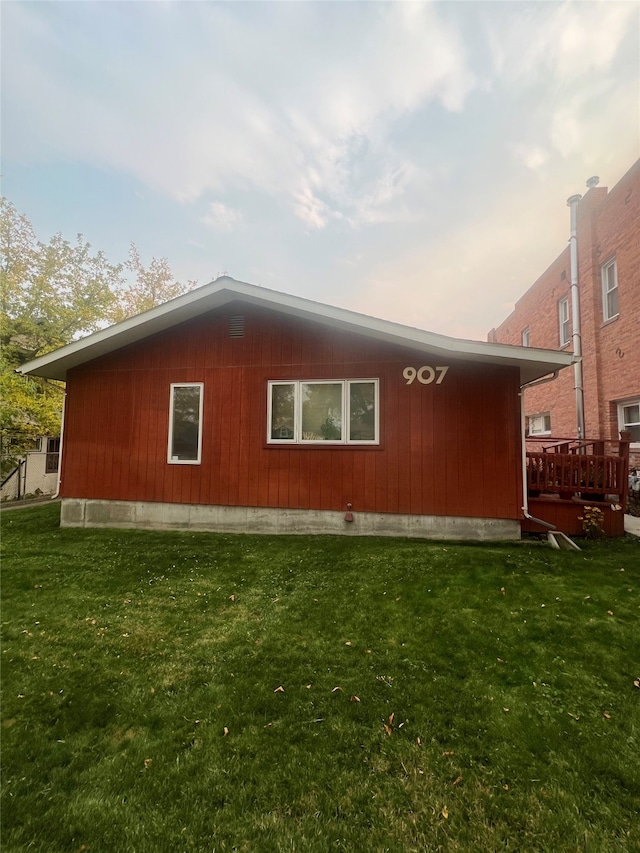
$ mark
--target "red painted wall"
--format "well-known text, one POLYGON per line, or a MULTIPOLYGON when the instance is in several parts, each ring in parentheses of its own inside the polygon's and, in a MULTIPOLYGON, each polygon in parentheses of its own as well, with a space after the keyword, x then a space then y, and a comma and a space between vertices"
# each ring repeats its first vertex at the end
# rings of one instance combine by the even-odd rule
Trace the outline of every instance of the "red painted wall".
POLYGON ((233 305, 72 370, 68 378, 62 478, 62 497, 215 504, 240 506, 342 510, 350 501, 355 511, 511 518, 520 518, 521 494, 518 370, 452 361, 442 385, 405 384, 403 367, 448 363, 440 357, 434 358, 248 306, 233 305), (380 378, 380 447, 270 446, 266 444, 267 384, 270 379, 315 379, 380 378), (204 382, 203 445, 201 465, 167 464, 170 383, 204 382), (228 318, 242 313, 245 318, 245 337, 229 338, 228 318))

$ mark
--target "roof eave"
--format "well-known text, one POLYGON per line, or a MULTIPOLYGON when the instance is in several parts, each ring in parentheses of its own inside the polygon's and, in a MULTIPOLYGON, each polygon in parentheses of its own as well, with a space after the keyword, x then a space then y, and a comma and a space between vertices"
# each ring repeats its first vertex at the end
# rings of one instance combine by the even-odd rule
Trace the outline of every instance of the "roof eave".
POLYGON ((359 334, 376 340, 426 353, 445 359, 478 361, 483 363, 519 366, 522 385, 570 365, 574 360, 572 354, 553 351, 453 338, 387 321, 294 296, 280 293, 224 277, 143 313, 31 361, 19 367, 17 372, 65 381, 68 371, 77 366, 144 339, 234 301, 270 308, 286 315, 312 320, 342 331, 359 334))

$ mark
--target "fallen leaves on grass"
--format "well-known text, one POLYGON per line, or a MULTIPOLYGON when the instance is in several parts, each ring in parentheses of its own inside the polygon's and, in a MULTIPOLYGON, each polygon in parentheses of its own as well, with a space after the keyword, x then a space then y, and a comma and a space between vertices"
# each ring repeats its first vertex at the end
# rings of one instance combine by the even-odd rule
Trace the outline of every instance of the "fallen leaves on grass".
POLYGON ((148 758, 144 760, 144 766, 145 770, 149 768, 153 760, 152 758, 148 758))
POLYGON ((353 695, 350 697, 350 701, 359 703, 361 701, 359 697, 355 695, 353 695))
POLYGON ((333 693, 338 692, 342 692, 343 690, 344 689, 340 686, 335 686, 332 690, 331 692, 333 693))
POLYGON ((225 737, 229 734, 229 730, 227 726, 224 726, 223 729, 223 737, 225 737))
POLYGON ((444 805, 441 811, 441 815, 444 819, 448 819, 449 815, 449 813, 446 805, 444 805))
POLYGON ((280 685, 272 692, 277 693, 284 693, 284 687, 281 685, 280 685))

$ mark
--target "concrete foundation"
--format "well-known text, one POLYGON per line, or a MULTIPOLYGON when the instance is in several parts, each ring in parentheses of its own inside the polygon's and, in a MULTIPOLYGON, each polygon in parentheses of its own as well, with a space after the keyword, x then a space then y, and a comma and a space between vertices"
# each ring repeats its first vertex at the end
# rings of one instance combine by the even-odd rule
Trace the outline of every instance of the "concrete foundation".
POLYGON ((359 536, 386 536, 454 540, 512 540, 520 538, 520 524, 518 520, 398 514, 354 513, 352 522, 346 522, 342 511, 297 510, 251 507, 242 507, 79 499, 68 498, 62 500, 61 527, 93 527, 192 530, 235 533, 352 535, 359 536))

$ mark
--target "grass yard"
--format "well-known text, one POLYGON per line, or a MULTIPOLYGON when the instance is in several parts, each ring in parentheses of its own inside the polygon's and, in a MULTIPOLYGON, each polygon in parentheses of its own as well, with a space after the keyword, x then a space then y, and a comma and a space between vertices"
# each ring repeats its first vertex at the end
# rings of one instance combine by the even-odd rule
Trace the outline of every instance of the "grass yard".
POLYGON ((585 543, 583 553, 556 551, 538 542, 460 545, 403 540, 326 537, 268 537, 133 531, 59 530, 56 504, 4 513, 2 517, 2 851, 137 853, 314 851, 640 851, 640 688, 640 546, 636 540, 585 543))

